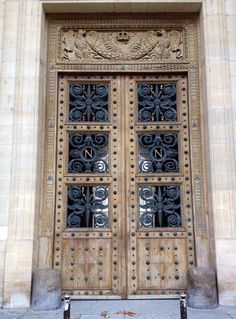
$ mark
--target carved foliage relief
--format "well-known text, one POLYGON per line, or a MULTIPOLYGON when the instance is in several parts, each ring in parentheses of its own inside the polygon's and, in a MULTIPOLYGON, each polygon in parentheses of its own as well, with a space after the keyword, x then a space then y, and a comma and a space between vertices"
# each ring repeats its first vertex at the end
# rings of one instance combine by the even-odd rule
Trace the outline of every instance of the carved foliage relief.
POLYGON ((78 30, 62 30, 61 60, 64 62, 69 62, 73 63, 80 62, 114 61, 146 61, 161 60, 180 61, 184 60, 184 32, 177 30, 167 30, 165 29, 134 32, 120 31, 105 31, 101 32, 95 31, 87 31, 83 29, 78 30))

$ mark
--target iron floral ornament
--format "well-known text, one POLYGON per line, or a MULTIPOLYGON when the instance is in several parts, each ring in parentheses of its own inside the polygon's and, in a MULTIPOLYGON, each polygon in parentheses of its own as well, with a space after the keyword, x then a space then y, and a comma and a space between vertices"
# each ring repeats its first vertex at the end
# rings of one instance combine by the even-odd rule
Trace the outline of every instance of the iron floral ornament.
POLYGON ((138 136, 139 144, 139 172, 144 173, 157 173, 178 172, 179 170, 178 142, 178 133, 167 133, 165 134, 141 134, 138 136))
POLYGON ((180 197, 180 188, 178 185, 156 186, 142 186, 139 188, 140 206, 140 227, 181 227, 180 197))
POLYGON ((73 121, 84 122, 104 122, 108 121, 108 84, 96 84, 88 83, 90 84, 80 83, 75 83, 70 85, 70 89, 69 112, 69 120, 75 122, 73 121))
POLYGON ((67 217, 67 227, 72 228, 89 227, 102 228, 108 226, 108 186, 94 186, 90 187, 78 186, 72 186, 68 188, 68 194, 67 217))
POLYGON ((108 159, 108 134, 100 134, 102 133, 92 134, 70 133, 69 138, 69 158, 68 169, 69 173, 107 173, 109 168, 108 159))
POLYGON ((170 83, 166 83, 162 84, 138 84, 138 117, 140 122, 168 121, 177 121, 177 112, 176 89, 176 84, 170 83))

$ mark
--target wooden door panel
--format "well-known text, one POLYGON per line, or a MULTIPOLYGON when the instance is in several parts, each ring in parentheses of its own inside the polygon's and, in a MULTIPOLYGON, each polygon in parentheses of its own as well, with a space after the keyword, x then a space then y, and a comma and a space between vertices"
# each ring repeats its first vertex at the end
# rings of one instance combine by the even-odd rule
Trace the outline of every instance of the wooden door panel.
POLYGON ((111 256, 112 258, 111 250, 112 244, 111 239, 86 239, 68 240, 68 239, 64 241, 63 251, 67 253, 62 258, 62 269, 63 287, 68 287, 68 282, 73 284, 73 289, 77 290, 96 289, 105 289, 112 290, 111 279, 111 267, 112 263, 111 256))
POLYGON ((137 259, 138 261, 137 266, 138 286, 138 290, 144 291, 146 288, 148 291, 166 289, 185 289, 187 282, 186 270, 187 266, 186 255, 185 238, 180 239, 174 238, 170 238, 168 239, 138 239, 137 244, 137 259))
POLYGON ((194 246, 191 203, 191 177, 189 152, 190 148, 189 140, 188 119, 189 113, 188 100, 187 75, 168 75, 141 75, 127 76, 125 80, 127 109, 126 114, 126 126, 129 130, 128 134, 130 138, 126 140, 127 157, 126 170, 126 190, 130 195, 127 199, 127 243, 128 251, 127 255, 128 261, 128 294, 130 298, 139 296, 152 295, 176 295, 187 288, 187 269, 194 264, 194 246))
POLYGON ((55 224, 55 239, 54 262, 55 268, 62 269, 62 283, 63 293, 70 293, 77 298, 96 297, 106 298, 112 296, 117 298, 125 295, 125 264, 124 260, 125 240, 123 222, 125 214, 123 197, 119 195, 124 193, 124 185, 123 181, 124 169, 123 152, 124 139, 122 119, 122 106, 120 84, 120 76, 94 75, 61 75, 58 80, 58 125, 57 148, 57 202, 55 224))

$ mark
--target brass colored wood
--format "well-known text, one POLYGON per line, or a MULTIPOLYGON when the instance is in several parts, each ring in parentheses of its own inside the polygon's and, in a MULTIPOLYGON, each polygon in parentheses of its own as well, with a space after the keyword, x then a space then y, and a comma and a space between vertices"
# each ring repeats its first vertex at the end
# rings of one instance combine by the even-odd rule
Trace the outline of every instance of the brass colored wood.
POLYGON ((201 155, 201 130, 198 76, 198 41, 196 16, 164 17, 150 15, 129 17, 117 15, 108 19, 101 16, 96 19, 83 16, 67 19, 62 16, 49 17, 47 100, 44 170, 44 186, 42 190, 42 201, 40 217, 39 266, 53 267, 62 271, 62 281, 63 293, 68 293, 75 298, 146 298, 156 296, 176 296, 187 289, 187 270, 196 264, 195 251, 195 242, 199 245, 202 237, 207 238, 208 232, 204 209, 202 160, 201 155), (67 198, 68 186, 82 186, 105 185, 109 191, 109 225, 105 228, 71 228, 67 226, 67 198), (141 227, 139 219, 139 188, 144 185, 157 186, 179 185, 182 227, 141 227), (77 132, 93 134, 108 133, 109 173, 68 173, 69 141, 69 134, 77 132), (176 133, 178 137, 179 171, 158 173, 140 173, 138 158, 138 135, 146 133, 153 134, 176 133), (73 83, 85 83, 107 84, 109 88, 109 103, 110 113, 108 122, 77 122, 68 120, 69 100, 69 86, 73 83), (176 83, 177 92, 177 121, 143 122, 138 121, 138 113, 137 88, 140 83, 149 84, 176 83), (44 246, 46 242, 54 243, 53 252, 44 246), (145 46, 137 44, 145 38, 147 42, 145 46), (193 219, 197 228, 194 230, 193 219))
POLYGON ((124 264, 120 262, 123 258, 123 252, 125 251, 124 228, 122 224, 125 215, 124 202, 120 197, 120 194, 124 194, 123 171, 123 156, 122 141, 123 137, 122 128, 122 116, 120 82, 120 76, 104 76, 99 75, 95 76, 61 75, 59 78, 58 88, 60 96, 58 102, 59 107, 57 149, 58 150, 57 163, 57 195, 56 202, 61 204, 57 205, 56 216, 56 232, 54 262, 55 267, 62 270, 62 285, 64 289, 72 292, 76 295, 116 295, 125 296, 125 273, 124 264), (84 186, 93 185, 103 185, 108 186, 109 192, 109 227, 105 228, 70 228, 66 227, 67 212, 67 191, 68 185, 84 186), (67 173, 69 151, 68 146, 68 136, 71 132, 88 133, 107 133, 109 137, 109 173, 67 173), (85 83, 108 84, 109 88, 109 115, 110 117, 108 122, 74 122, 68 120, 69 91, 68 91, 70 83, 85 83))
POLYGON ((126 86, 126 121, 127 133, 130 138, 127 138, 126 147, 126 174, 126 193, 129 194, 126 204, 127 218, 127 222, 128 268, 127 282, 128 284, 128 295, 167 294, 177 294, 186 289, 187 285, 187 269, 195 264, 192 213, 190 202, 191 198, 190 169, 188 121, 188 106, 182 102, 187 100, 187 77, 183 75, 141 76, 125 76, 126 86), (182 227, 178 228, 140 228, 138 216, 138 185, 163 185, 180 184, 181 192, 182 227), (179 135, 179 145, 180 171, 177 173, 152 173, 146 174, 138 173, 137 151, 137 135, 144 132, 152 133, 163 132, 177 132, 179 135), (137 120, 137 84, 140 83, 176 83, 177 89, 177 97, 178 121, 173 123, 161 122, 157 125, 151 122, 142 124, 137 120), (191 250, 186 248, 191 246, 191 250))

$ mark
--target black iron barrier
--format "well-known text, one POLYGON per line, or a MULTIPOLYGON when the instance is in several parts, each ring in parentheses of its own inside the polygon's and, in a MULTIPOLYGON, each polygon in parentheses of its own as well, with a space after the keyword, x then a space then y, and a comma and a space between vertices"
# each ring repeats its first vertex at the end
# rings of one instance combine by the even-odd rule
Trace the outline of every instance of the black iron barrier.
POLYGON ((187 319, 187 304, 186 295, 184 294, 183 293, 180 297, 180 318, 183 319, 187 319))
POLYGON ((70 301, 70 296, 66 295, 65 294, 64 301, 64 315, 63 319, 70 319, 70 303, 71 299, 70 301))

